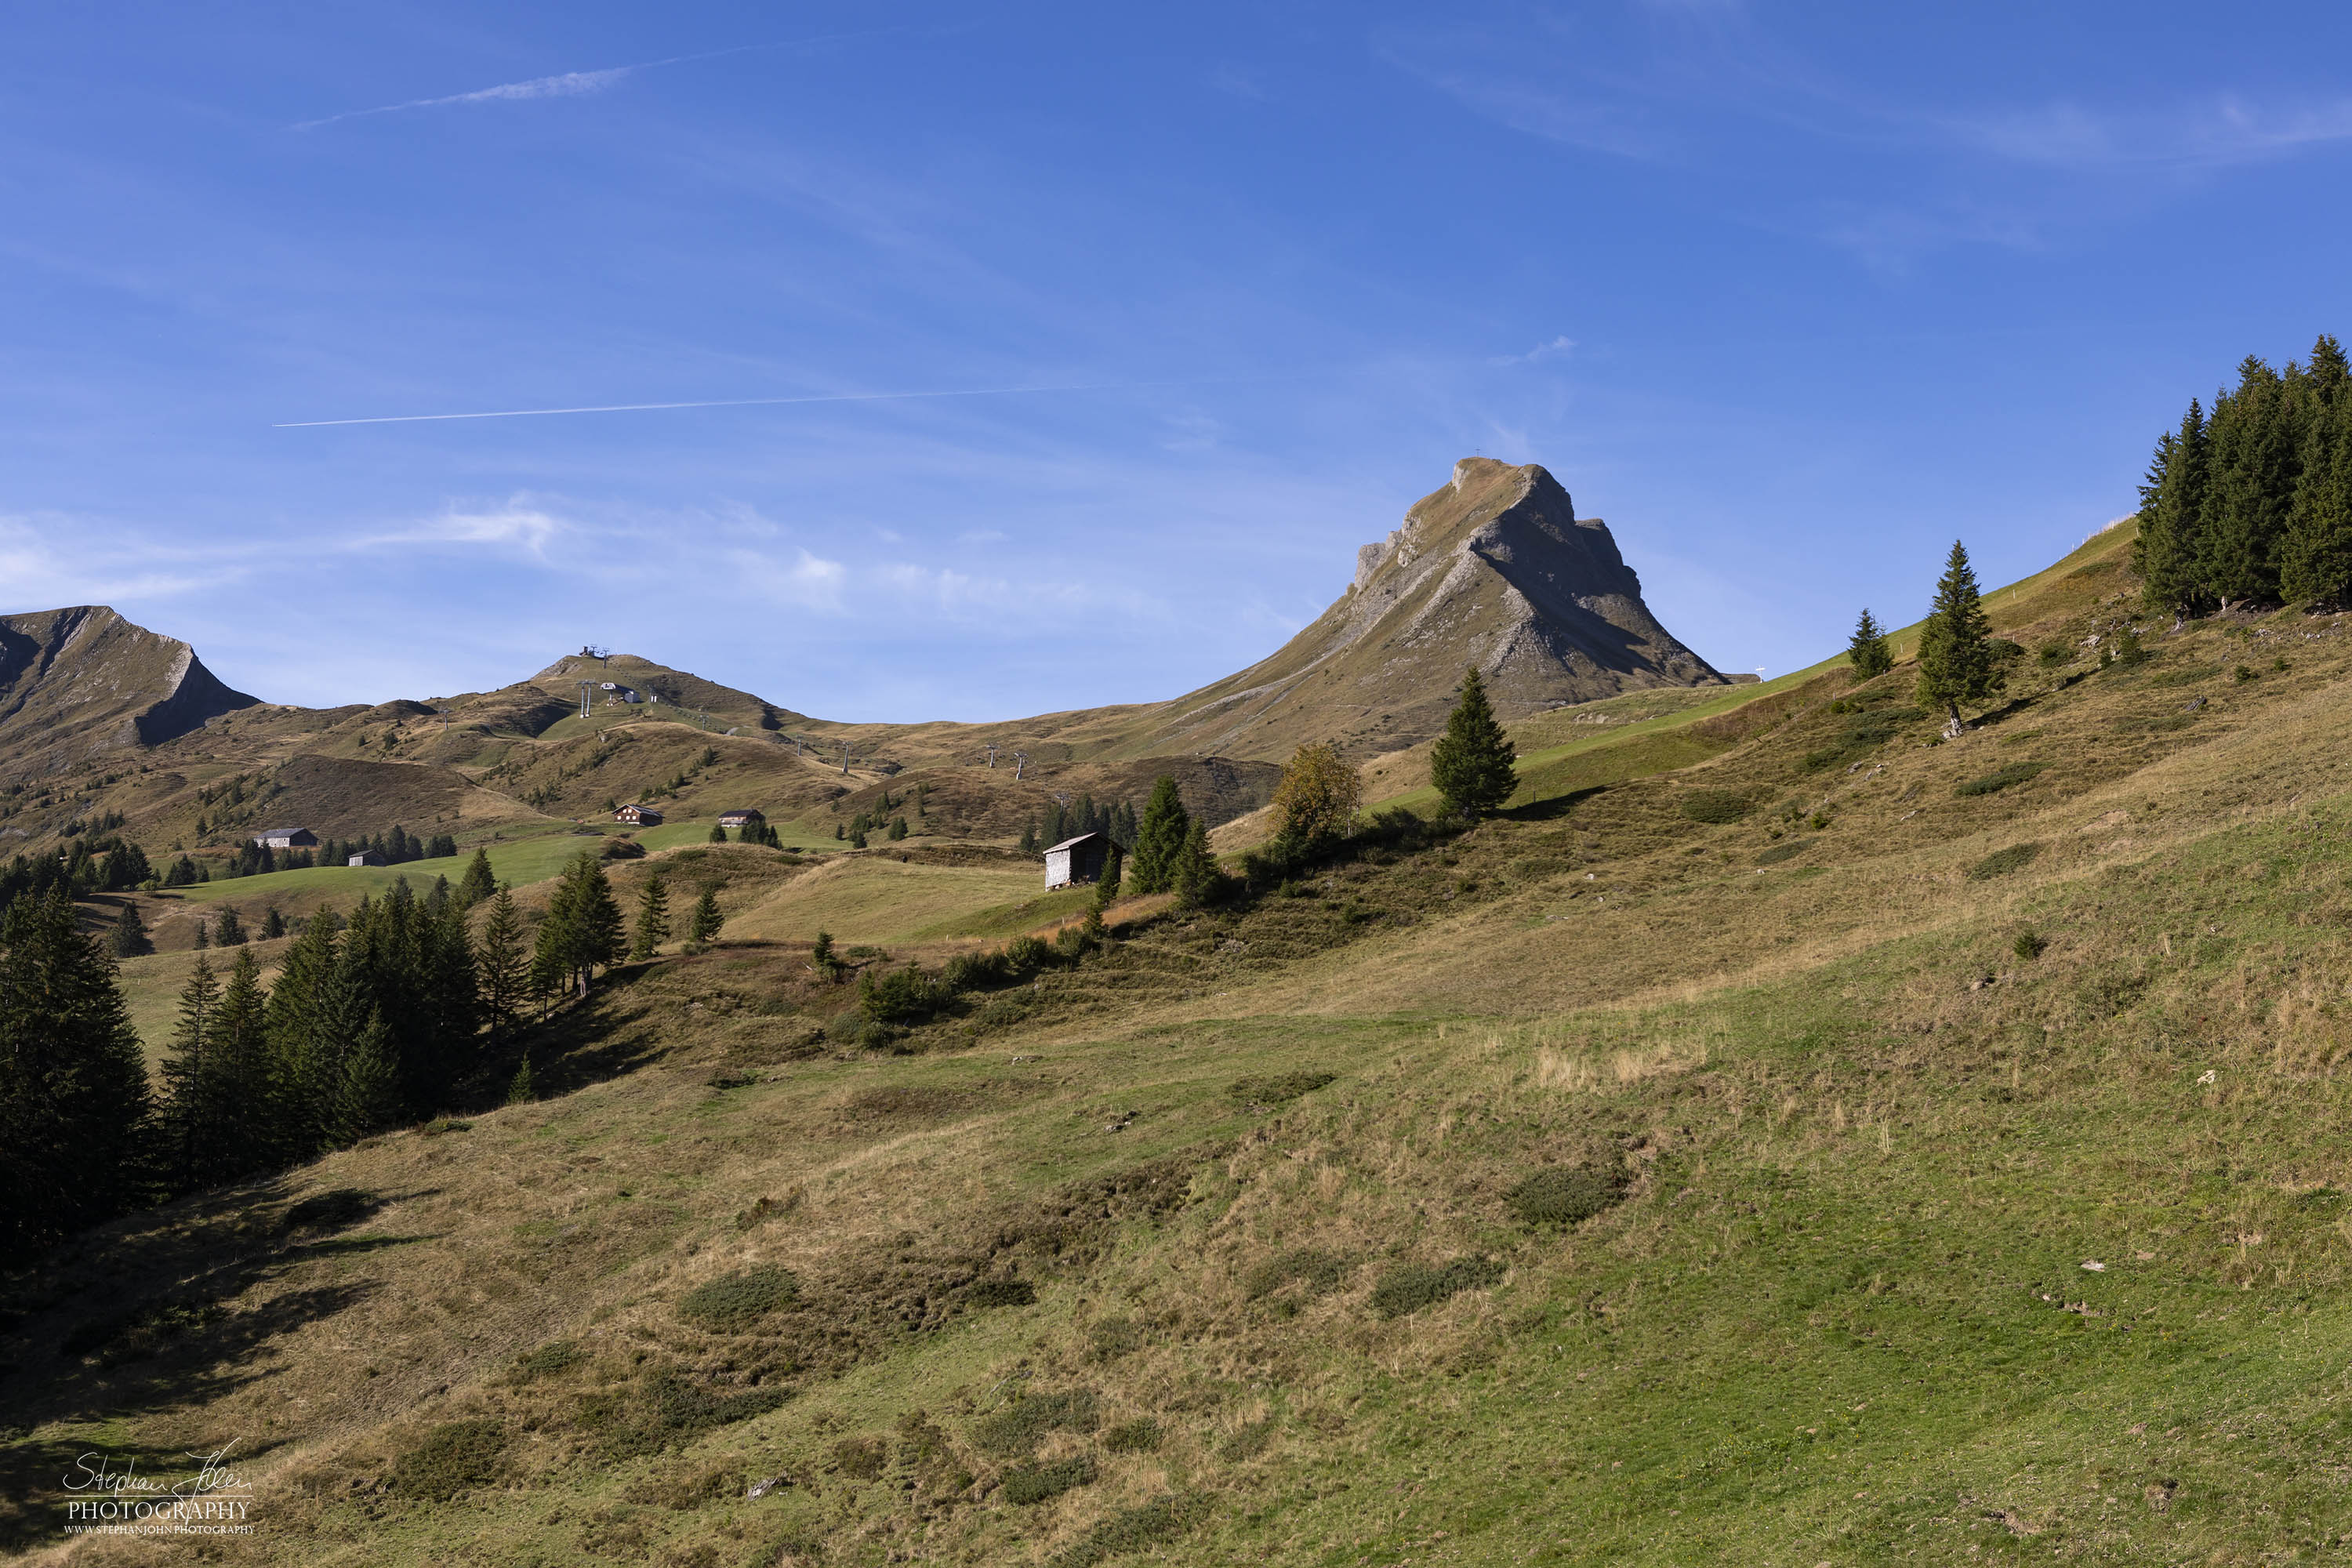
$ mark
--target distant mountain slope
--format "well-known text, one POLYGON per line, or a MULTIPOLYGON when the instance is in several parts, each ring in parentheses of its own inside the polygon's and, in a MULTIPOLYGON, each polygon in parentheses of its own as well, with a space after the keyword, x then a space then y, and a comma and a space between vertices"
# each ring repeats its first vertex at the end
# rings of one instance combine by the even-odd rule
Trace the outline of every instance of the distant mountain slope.
POLYGON ((161 743, 195 729, 215 716, 257 705, 257 700, 227 688, 203 665, 189 644, 139 627, 107 606, 83 605, 0 617, 0 773, 19 776, 57 771, 99 753, 161 743))
POLYGON ((1667 631, 1643 603, 1639 581, 1599 519, 1577 520, 1570 496, 1543 468, 1474 458, 1456 463, 1451 483, 1415 503, 1398 530, 1360 552, 1355 581, 1324 615, 1267 659, 1167 705, 1149 739, 1150 749, 1277 759, 1306 741, 1333 741, 1356 756, 1406 747, 1439 730, 1465 667, 1478 667, 1502 715, 1515 719, 1636 689, 1727 684, 1727 679, 1667 631))

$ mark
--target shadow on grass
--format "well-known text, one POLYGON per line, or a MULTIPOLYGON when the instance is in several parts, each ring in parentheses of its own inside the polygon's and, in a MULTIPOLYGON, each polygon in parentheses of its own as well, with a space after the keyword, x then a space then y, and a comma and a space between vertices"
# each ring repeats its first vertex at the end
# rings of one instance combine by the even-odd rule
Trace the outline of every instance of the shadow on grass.
POLYGON ((1594 785, 1571 791, 1560 795, 1531 801, 1520 805, 1502 808, 1492 814, 1497 818, 1518 822, 1539 822, 1555 820, 1568 815, 1581 802, 1604 793, 1610 785, 1594 785))

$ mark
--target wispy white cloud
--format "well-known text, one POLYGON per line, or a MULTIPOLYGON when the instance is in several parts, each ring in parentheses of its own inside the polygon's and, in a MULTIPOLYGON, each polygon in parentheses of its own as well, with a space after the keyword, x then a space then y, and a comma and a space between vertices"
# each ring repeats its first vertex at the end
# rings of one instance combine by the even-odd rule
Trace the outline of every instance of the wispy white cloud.
POLYGON ((1578 346, 1576 341, 1563 334, 1538 344, 1523 354, 1494 356, 1487 363, 1496 366, 1537 363, 1549 359, 1566 357, 1578 346))
POLYGON ((294 124, 290 129, 305 132, 348 120, 446 106, 529 100, 582 96, 601 91, 639 70, 677 62, 674 60, 658 60, 590 71, 562 73, 499 85, 466 92, 425 98, 340 113, 294 124))
POLYGON ((194 557, 131 539, 127 531, 98 520, 51 512, 0 515, 0 614, 52 608, 68 605, 173 597, 202 591, 246 574, 245 563, 215 558, 202 565, 194 557), (112 563, 130 558, 150 563, 129 571, 112 563))
POLYGON ((544 510, 519 499, 488 510, 451 510, 395 531, 363 536, 351 542, 353 548, 412 544, 499 545, 519 546, 536 555, 543 555, 549 543, 571 526, 544 510))
POLYGON ((738 581, 760 598, 774 603, 828 612, 842 610, 849 573, 844 563, 817 556, 798 546, 781 555, 739 549, 727 552, 725 557, 738 581))
POLYGON ((2162 113, 2106 114, 2069 101, 1940 121, 1943 130, 1965 145, 2007 159, 2078 171, 2099 172, 2165 166, 2193 167, 2221 166, 2284 156, 2326 144, 2352 140, 2352 98, 2273 108, 2252 108, 2235 97, 2225 96, 2202 104, 2162 113))

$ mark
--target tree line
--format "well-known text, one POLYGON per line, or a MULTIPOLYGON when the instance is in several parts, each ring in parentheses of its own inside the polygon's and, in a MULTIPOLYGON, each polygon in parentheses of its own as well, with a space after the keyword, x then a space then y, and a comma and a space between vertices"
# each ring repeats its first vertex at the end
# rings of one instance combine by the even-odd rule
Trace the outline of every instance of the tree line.
MULTIPOLYGON (((124 1209, 296 1164, 385 1129, 415 1121, 488 1092, 517 1034, 565 991, 585 996, 592 976, 624 954, 624 921, 601 863, 585 852, 565 870, 534 931, 503 885, 470 900, 443 881, 420 900, 403 880, 343 918, 330 908, 310 916, 281 955, 279 974, 266 987, 251 947, 241 948, 224 973, 201 953, 184 990, 156 1093, 152 1091, 110 952, 79 929, 69 886, 59 880, 14 898, 0 919, 0 1258, 21 1258, 124 1209)), ((639 946, 647 952, 667 935, 665 896, 656 884, 640 911, 639 946)), ((689 939, 707 943, 718 931, 716 899, 707 891, 689 920, 689 939)), ((481 889, 488 877, 488 856, 478 854, 459 889, 481 889)), ((527 1058, 509 1092, 529 1091, 527 1058)))
POLYGON ((2308 363, 2275 369, 2252 354, 2240 363, 2236 386, 2217 392, 2210 411, 2193 399, 2177 427, 2160 435, 2143 485, 2134 554, 2148 607, 2184 617, 2245 605, 2312 604, 2339 605, 2352 601, 2352 369, 2338 341, 2323 333, 2314 344, 2308 363))

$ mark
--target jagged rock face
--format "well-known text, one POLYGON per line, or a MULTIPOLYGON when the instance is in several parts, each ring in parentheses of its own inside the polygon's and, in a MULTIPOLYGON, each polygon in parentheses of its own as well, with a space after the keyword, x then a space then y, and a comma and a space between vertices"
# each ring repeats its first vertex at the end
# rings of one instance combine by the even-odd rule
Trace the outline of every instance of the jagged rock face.
POLYGON ((52 771, 100 753, 155 745, 200 727, 215 716, 257 705, 257 699, 229 689, 205 668, 189 645, 139 627, 106 606, 78 606, 0 617, 0 771, 21 776, 52 771))
POLYGON ((1177 715, 1157 736, 1188 749, 1246 757, 1280 757, 1304 741, 1333 739, 1357 756, 1410 745, 1439 731, 1465 666, 1479 668, 1498 712, 1513 718, 1640 688, 1726 683, 1726 678, 1661 626, 1643 602, 1639 581, 1600 520, 1576 520, 1570 497, 1544 468, 1472 458, 1456 464, 1451 483, 1413 505, 1401 528, 1359 552, 1356 577, 1340 599, 1270 659, 1172 704, 1177 715))

